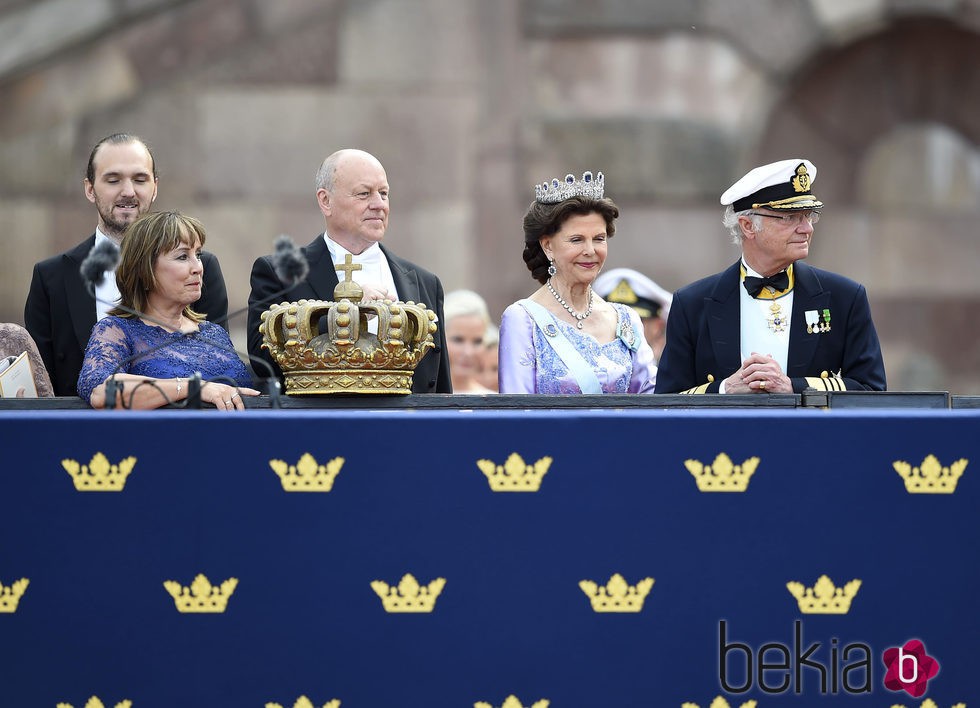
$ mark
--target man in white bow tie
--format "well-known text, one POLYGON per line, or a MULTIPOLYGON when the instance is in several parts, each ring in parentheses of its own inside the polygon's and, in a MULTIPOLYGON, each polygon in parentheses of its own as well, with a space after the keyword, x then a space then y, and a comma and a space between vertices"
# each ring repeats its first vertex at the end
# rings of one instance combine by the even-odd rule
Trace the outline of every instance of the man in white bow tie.
MULTIPOLYGON (((328 156, 318 170, 315 183, 317 203, 325 219, 325 231, 302 249, 309 264, 309 276, 276 301, 307 299, 331 300, 339 278, 334 266, 344 263, 347 253, 361 269, 353 271, 352 277, 364 289, 364 300, 388 299, 423 303, 436 312, 439 323, 435 348, 427 353, 416 369, 413 379, 413 393, 451 393, 452 389, 443 326, 443 286, 435 275, 395 255, 381 245, 389 221, 389 187, 385 171, 379 160, 369 153, 354 149, 342 149, 328 156)), ((271 256, 263 256, 255 261, 252 269, 248 319, 248 350, 251 355, 261 357, 275 366, 266 350, 261 348, 262 337, 258 329, 262 312, 269 307, 268 298, 284 287, 275 272, 271 256)))

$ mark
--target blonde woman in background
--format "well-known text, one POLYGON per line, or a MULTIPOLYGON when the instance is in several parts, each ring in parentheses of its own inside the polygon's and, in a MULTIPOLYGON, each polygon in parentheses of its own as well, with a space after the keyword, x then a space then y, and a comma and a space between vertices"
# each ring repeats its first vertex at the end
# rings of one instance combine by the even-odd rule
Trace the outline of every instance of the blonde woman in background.
POLYGON ((494 391, 482 385, 478 379, 483 367, 484 338, 491 323, 487 306, 482 297, 470 290, 455 290, 446 295, 444 305, 445 328, 453 393, 483 394, 494 393, 494 391))
POLYGON ((482 354, 482 365, 478 380, 481 385, 494 392, 498 392, 498 362, 499 328, 491 322, 488 326, 484 338, 484 346, 482 354))

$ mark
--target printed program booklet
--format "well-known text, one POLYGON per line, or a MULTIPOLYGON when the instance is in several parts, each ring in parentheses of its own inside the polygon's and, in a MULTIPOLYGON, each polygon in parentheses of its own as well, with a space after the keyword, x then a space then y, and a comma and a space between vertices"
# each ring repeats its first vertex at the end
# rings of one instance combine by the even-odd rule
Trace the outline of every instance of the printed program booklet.
POLYGON ((26 351, 15 357, 11 356, 0 359, 0 397, 16 397, 18 389, 24 388, 24 397, 36 398, 38 396, 34 380, 32 367, 26 351))

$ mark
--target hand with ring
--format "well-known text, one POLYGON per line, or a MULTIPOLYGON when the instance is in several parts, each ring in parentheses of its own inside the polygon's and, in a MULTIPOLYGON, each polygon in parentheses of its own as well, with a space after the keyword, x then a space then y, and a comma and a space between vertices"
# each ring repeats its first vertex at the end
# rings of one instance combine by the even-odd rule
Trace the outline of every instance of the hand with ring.
POLYGON ((245 406, 242 399, 243 396, 258 396, 260 391, 245 387, 236 387, 216 382, 205 382, 201 389, 201 400, 213 404, 218 410, 244 410, 245 406))
POLYGON ((725 393, 732 394, 759 393, 793 393, 792 381, 783 373, 780 366, 771 355, 764 355, 753 352, 749 357, 744 360, 741 367, 731 376, 725 380, 725 393))

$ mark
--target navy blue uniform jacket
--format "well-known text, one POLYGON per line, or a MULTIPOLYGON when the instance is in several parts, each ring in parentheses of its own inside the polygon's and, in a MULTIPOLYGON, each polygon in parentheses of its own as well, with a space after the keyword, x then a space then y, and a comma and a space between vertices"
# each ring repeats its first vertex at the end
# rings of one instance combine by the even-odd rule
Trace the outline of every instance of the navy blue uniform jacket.
MULTIPOLYGON (((866 292, 862 285, 842 276, 797 262, 794 266, 795 285, 786 374, 792 381, 794 392, 802 392, 809 384, 805 378, 838 373, 847 390, 886 390, 886 377, 878 338, 872 319, 866 292), (815 310, 822 314, 826 308, 831 311, 831 331, 808 334, 804 312, 815 310)), ((677 393, 708 384, 704 392, 717 394, 720 383, 741 367, 740 334, 740 260, 723 272, 681 288, 674 296, 668 317, 665 348, 659 363, 656 393, 677 393)))

